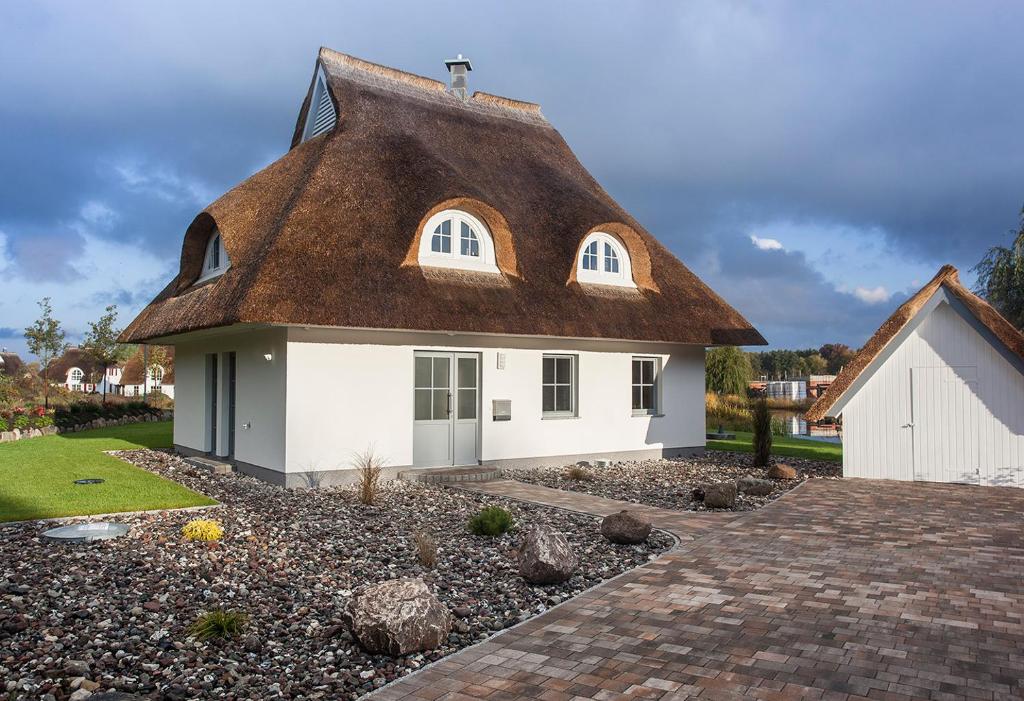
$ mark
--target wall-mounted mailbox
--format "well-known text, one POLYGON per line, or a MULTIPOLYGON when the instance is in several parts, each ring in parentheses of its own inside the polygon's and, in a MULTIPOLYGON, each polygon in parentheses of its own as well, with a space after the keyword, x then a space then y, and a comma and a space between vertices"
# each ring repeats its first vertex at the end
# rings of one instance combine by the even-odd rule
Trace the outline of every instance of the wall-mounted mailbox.
POLYGON ((493 421, 511 421, 511 400, 505 399, 496 399, 492 401, 493 407, 493 421))

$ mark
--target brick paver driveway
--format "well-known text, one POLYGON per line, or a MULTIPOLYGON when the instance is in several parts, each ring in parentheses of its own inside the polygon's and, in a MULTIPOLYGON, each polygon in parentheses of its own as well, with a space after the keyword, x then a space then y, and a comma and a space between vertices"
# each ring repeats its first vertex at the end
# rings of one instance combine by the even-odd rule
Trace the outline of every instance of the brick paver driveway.
POLYGON ((618 697, 728 699, 1005 699, 1024 695, 1024 490, 852 480, 811 482, 763 510, 726 522, 646 566, 606 583, 568 603, 384 689, 378 699, 609 699, 618 697))

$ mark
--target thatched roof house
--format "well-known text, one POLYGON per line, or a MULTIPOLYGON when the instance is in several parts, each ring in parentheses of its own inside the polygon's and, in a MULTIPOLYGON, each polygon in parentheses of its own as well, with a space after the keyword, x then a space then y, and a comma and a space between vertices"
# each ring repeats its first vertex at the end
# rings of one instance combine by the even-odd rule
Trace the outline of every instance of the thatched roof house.
POLYGON ((103 368, 100 362, 90 353, 83 349, 72 346, 66 350, 64 354, 50 362, 46 368, 46 377, 48 382, 55 384, 62 384, 69 388, 80 389, 86 386, 98 384, 103 380, 103 368))
MULTIPOLYGON (((508 401, 538 403, 537 418, 557 404, 560 411, 583 414, 568 405, 582 397, 583 349, 600 353, 632 343, 686 347, 695 364, 707 345, 765 343, 758 331, 692 273, 595 181, 535 104, 465 89, 471 62, 460 57, 446 62, 452 86, 321 48, 286 155, 226 193, 197 216, 185 233, 178 274, 123 333, 122 340, 177 345, 179 418, 186 372, 196 372, 197 411, 209 418, 175 435, 182 447, 232 456, 249 471, 302 472, 301 463, 323 463, 356 446, 342 434, 329 449, 325 438, 307 442, 291 432, 303 410, 291 404, 307 367, 327 362, 316 378, 338 380, 330 389, 347 395, 356 390, 344 377, 349 358, 301 358, 310 344, 331 344, 340 355, 358 330, 362 341, 407 350, 408 382, 413 383, 414 348, 438 347, 433 335, 441 334, 489 367, 483 347, 532 348, 539 376, 544 349, 569 348, 574 370, 543 360, 550 383, 540 398, 508 401), (281 426, 281 439, 252 453, 240 443, 255 438, 234 431, 256 423, 225 416, 210 419, 212 403, 236 405, 219 384, 231 372, 230 388, 249 361, 248 344, 264 349, 253 356, 279 368, 283 376, 270 378, 289 408, 259 418, 281 426)), ((703 446, 703 427, 693 392, 694 427, 684 436, 620 436, 601 447, 578 438, 550 440, 550 445, 499 449, 477 417, 476 439, 460 453, 451 428, 447 446, 422 451, 414 448, 414 387, 395 389, 407 402, 398 415, 403 438, 389 456, 395 465, 469 463, 552 453, 603 453, 703 446)), ((623 396, 635 390, 640 405, 655 392, 643 369, 631 391, 627 366, 623 396)), ((476 406, 491 411, 486 373, 477 371, 476 406)), ((382 433, 384 426, 345 427, 361 440, 382 433)), ((526 415, 515 410, 511 422, 527 431, 526 415)), ((658 361, 668 369, 668 352, 658 361)), ((407 373, 391 367, 382 374, 407 373)))
POLYGON ((22 369, 25 365, 20 356, 16 353, 4 351, 0 353, 0 373, 12 377, 16 376, 22 369))
POLYGON ((844 470, 845 476, 1024 486, 1024 335, 987 303, 964 287, 954 266, 947 265, 885 321, 806 414, 812 422, 827 417, 843 418, 844 470))

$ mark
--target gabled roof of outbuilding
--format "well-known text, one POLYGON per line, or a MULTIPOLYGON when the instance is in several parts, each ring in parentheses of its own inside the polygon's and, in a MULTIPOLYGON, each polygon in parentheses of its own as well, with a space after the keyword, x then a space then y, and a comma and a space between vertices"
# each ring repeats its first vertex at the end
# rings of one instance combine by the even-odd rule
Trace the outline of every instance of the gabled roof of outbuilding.
POLYGON ((957 269, 951 265, 944 265, 937 275, 895 311, 841 371, 836 379, 816 401, 806 414, 806 420, 817 421, 834 414, 830 413, 857 381, 887 349, 905 327, 909 325, 936 293, 943 289, 962 304, 984 329, 988 330, 1013 356, 1024 360, 1024 335, 1002 316, 989 304, 966 288, 960 281, 957 269))
POLYGON ((141 342, 205 328, 250 323, 648 340, 699 344, 764 344, 762 336, 737 312, 692 273, 609 196, 582 165, 536 105, 478 92, 465 101, 447 91, 443 83, 367 62, 323 48, 316 64, 324 69, 339 117, 334 130, 300 143, 313 83, 300 112, 289 153, 231 190, 198 215, 185 233, 179 274, 124 331, 121 341, 141 342), (431 213, 457 206, 485 221, 494 238, 500 275, 424 269, 415 262, 420 231, 431 213), (637 290, 610 289, 576 283, 575 270, 579 244, 593 230, 611 231, 622 240, 631 255, 637 290), (196 286, 208 237, 215 226, 220 230, 232 265, 223 275, 196 286))
POLYGON ((10 352, 0 352, 0 374, 4 374, 10 376, 14 376, 25 365, 18 354, 10 352))

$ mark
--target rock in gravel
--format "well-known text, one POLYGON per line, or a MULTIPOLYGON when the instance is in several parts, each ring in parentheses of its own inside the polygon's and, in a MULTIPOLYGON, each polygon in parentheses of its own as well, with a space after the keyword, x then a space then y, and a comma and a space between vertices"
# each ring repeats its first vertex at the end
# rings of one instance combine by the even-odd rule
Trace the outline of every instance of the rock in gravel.
POLYGON ((88 699, 93 696, 92 692, 85 689, 80 688, 73 692, 69 697, 69 701, 84 701, 84 699, 88 699))
POLYGON ((610 514, 603 519, 601 526, 601 534, 611 542, 619 544, 637 544, 645 542, 651 533, 652 527, 650 522, 627 510, 623 510, 617 513, 610 514))
POLYGON ((122 692, 113 691, 115 692, 107 692, 93 695, 89 697, 90 701, 143 701, 143 697, 122 692))
POLYGON ((398 656, 420 651, 431 650, 441 645, 446 639, 452 627, 452 618, 450 613, 432 593, 423 581, 418 579, 400 579, 387 581, 366 588, 350 602, 348 613, 351 619, 351 630, 353 635, 368 652, 398 656))
POLYGON ((24 615, 17 615, 5 618, 1 628, 6 632, 12 634, 24 631, 28 626, 28 622, 24 615))
POLYGON ((71 659, 66 661, 63 667, 64 674, 69 677, 88 677, 90 674, 90 667, 85 661, 71 659))
POLYGON ((721 482, 704 486, 705 495, 704 504, 709 508, 731 508, 735 505, 737 494, 737 483, 733 481, 721 482))
POLYGON ((528 530, 520 546, 519 557, 519 570, 524 579, 533 584, 554 584, 566 581, 572 576, 578 565, 578 559, 564 536, 560 533, 544 525, 536 525, 528 530))
POLYGON ((737 487, 740 493, 752 496, 767 496, 773 492, 775 486, 771 481, 747 476, 737 480, 737 487))
POLYGON ((797 473, 793 467, 783 463, 779 463, 770 467, 768 471, 768 476, 773 479, 780 480, 785 480, 796 479, 797 473))

